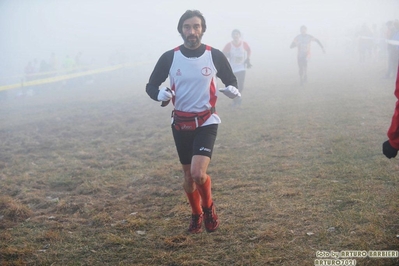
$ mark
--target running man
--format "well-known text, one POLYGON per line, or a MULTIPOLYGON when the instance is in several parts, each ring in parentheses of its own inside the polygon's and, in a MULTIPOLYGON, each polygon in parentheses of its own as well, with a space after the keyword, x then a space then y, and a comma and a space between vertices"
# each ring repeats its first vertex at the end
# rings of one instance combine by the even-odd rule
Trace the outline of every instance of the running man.
POLYGON ((298 52, 297 57, 299 69, 300 83, 302 85, 307 82, 307 62, 310 55, 310 51, 311 43, 312 41, 316 42, 320 46, 324 53, 325 53, 324 47, 323 46, 320 41, 311 35, 307 34, 307 27, 305 26, 301 26, 300 29, 301 34, 295 37, 293 41, 290 46, 291 49, 296 47, 298 48, 298 52))
MULTIPOLYGON (((223 52, 228 59, 231 65, 233 72, 237 78, 239 91, 242 93, 244 86, 245 77, 246 73, 246 69, 252 67, 251 62, 250 64, 251 49, 247 42, 242 40, 241 33, 238 29, 234 29, 231 35, 233 40, 225 45, 223 52)), ((241 104, 241 97, 237 97, 234 101, 234 105, 237 106, 241 104)))
POLYGON ((189 233, 198 233, 202 231, 202 223, 204 219, 205 229, 209 232, 215 231, 219 226, 219 221, 212 198, 211 187, 211 179, 207 172, 211 158, 219 124, 221 120, 215 110, 218 92, 216 88, 218 77, 226 87, 218 90, 233 99, 241 96, 237 88, 237 81, 227 59, 221 51, 200 42, 206 29, 206 22, 202 13, 197 10, 187 10, 179 20, 177 29, 183 40, 183 44, 164 53, 158 60, 146 86, 146 92, 153 100, 162 102, 162 106, 166 106, 171 100, 175 108, 172 113, 173 121, 171 127, 179 159, 182 165, 184 177, 183 186, 192 210, 191 221, 188 229, 189 233), (160 87, 169 75, 170 88, 160 87))

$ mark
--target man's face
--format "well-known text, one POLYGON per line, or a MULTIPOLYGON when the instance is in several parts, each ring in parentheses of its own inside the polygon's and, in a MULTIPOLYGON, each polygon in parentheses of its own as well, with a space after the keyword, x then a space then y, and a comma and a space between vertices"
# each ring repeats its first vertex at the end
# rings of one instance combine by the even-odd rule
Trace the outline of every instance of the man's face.
POLYGON ((232 35, 232 37, 235 42, 239 42, 241 37, 240 33, 238 32, 234 32, 232 35))
POLYGON ((201 43, 201 40, 203 35, 201 23, 201 19, 197 17, 192 17, 192 18, 185 20, 182 27, 182 34, 181 34, 184 41, 184 46, 190 49, 195 49, 199 47, 201 43))

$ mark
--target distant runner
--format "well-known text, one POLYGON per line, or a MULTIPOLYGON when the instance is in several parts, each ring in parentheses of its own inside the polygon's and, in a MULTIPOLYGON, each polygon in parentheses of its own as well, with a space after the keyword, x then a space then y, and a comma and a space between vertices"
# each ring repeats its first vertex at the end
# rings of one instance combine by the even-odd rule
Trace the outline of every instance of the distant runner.
POLYGON ((301 26, 300 29, 301 34, 295 37, 293 41, 290 46, 291 49, 296 47, 298 48, 298 52, 297 56, 299 71, 300 80, 300 84, 302 85, 307 82, 307 62, 310 55, 311 42, 314 41, 318 43, 318 44, 322 49, 325 54, 325 52, 324 48, 320 41, 311 35, 307 34, 307 27, 305 26, 301 26))
MULTIPOLYGON (((225 45, 223 52, 229 61, 232 68, 233 72, 237 79, 238 85, 238 89, 241 95, 244 88, 244 84, 246 73, 246 69, 252 67, 250 61, 251 53, 251 49, 248 43, 242 40, 241 33, 238 29, 234 29, 231 35, 233 40, 225 45)), ((233 106, 240 106, 242 97, 238 97, 234 99, 233 106)))

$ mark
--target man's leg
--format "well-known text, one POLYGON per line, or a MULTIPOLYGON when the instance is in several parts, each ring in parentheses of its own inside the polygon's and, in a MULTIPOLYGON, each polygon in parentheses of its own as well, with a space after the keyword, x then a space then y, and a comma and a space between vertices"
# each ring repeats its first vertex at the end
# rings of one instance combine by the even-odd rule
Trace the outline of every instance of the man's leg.
POLYGON ((192 215, 190 225, 188 231, 191 233, 200 233, 202 230, 203 211, 201 205, 201 197, 194 181, 191 176, 191 165, 190 164, 186 165, 182 165, 184 173, 184 180, 183 187, 185 191, 187 197, 192 210, 192 215))
POLYGON ((191 168, 192 150, 195 132, 191 132, 177 131, 172 125, 172 130, 180 162, 182 165, 184 175, 183 186, 186 195, 192 210, 191 221, 188 230, 191 233, 198 233, 202 231, 203 211, 201 205, 201 198, 194 181, 191 175, 191 168))
POLYGON ((298 67, 299 71, 298 71, 300 78, 300 83, 302 86, 303 82, 303 68, 302 59, 299 55, 298 58, 298 67))
POLYGON ((210 162, 210 158, 206 156, 199 155, 195 155, 192 160, 191 169, 191 174, 196 185, 198 191, 201 196, 202 202, 202 208, 204 212, 205 227, 208 232, 212 232, 216 230, 219 226, 219 222, 218 218, 212 198, 211 187, 211 180, 210 176, 206 173, 208 166, 210 162))
POLYGON ((306 83, 307 81, 307 63, 308 59, 306 58, 304 58, 303 65, 303 82, 306 83))
POLYGON ((193 181, 201 197, 202 203, 202 207, 208 208, 212 205, 211 182, 210 178, 206 173, 210 162, 210 158, 206 156, 198 155, 194 155, 192 159, 191 170, 191 176, 193 181))
POLYGON ((303 83, 307 83, 307 66, 305 65, 303 69, 303 83))

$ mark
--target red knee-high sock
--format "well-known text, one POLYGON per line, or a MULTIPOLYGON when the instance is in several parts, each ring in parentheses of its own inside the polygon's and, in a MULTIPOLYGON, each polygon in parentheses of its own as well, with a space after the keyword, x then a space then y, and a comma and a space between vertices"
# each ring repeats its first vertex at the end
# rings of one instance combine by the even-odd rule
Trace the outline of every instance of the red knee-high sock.
POLYGON ((202 206, 206 208, 207 208, 211 207, 212 203, 211 186, 211 179, 209 175, 208 174, 207 179, 202 185, 196 184, 197 189, 201 197, 202 201, 202 206))
POLYGON ((202 214, 201 201, 201 197, 198 191, 198 189, 197 188, 194 192, 190 193, 186 192, 187 197, 189 201, 190 205, 192 209, 192 213, 195 214, 202 214))

